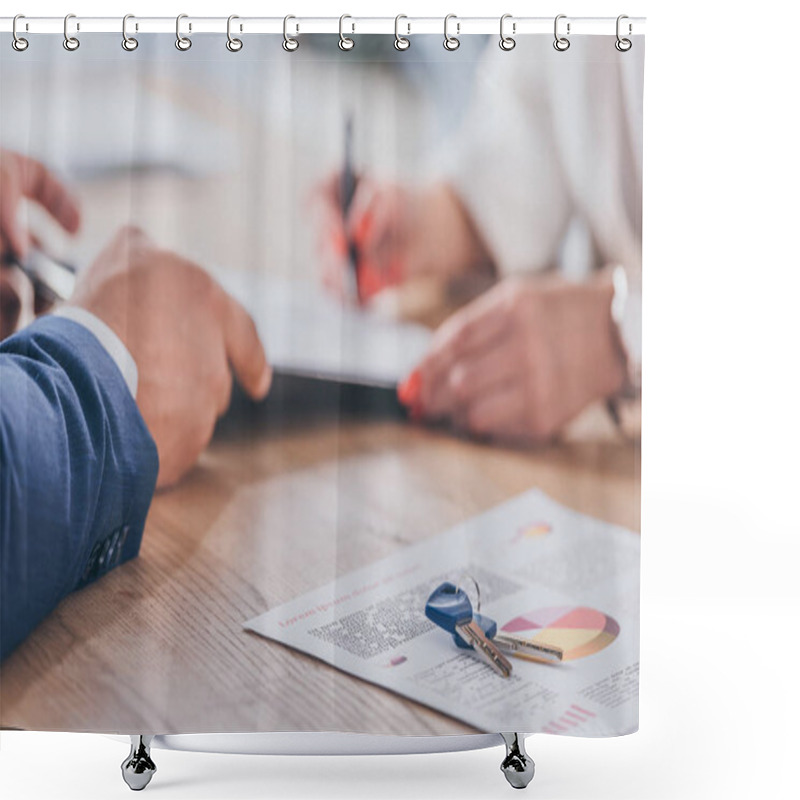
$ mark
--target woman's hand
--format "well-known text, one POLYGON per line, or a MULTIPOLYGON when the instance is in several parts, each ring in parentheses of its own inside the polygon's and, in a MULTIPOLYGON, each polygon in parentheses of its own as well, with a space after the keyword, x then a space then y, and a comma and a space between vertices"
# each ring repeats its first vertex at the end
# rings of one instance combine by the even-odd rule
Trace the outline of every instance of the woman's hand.
POLYGON ((355 257, 359 301, 365 303, 385 288, 399 284, 410 278, 425 275, 452 276, 487 263, 488 256, 465 210, 455 194, 446 184, 435 184, 419 189, 392 183, 381 184, 367 177, 360 178, 346 215, 342 208, 341 176, 337 173, 326 180, 318 190, 322 218, 319 226, 318 246, 322 268, 323 283, 340 298, 347 299, 352 281, 351 251, 355 257))
POLYGON ((448 419, 457 427, 473 434, 534 443, 549 439, 591 402, 613 394, 622 387, 625 377, 624 359, 616 339, 610 310, 613 290, 608 274, 586 283, 574 284, 560 278, 506 279, 448 319, 435 334, 431 350, 408 381, 400 389, 400 397, 416 418, 448 419))

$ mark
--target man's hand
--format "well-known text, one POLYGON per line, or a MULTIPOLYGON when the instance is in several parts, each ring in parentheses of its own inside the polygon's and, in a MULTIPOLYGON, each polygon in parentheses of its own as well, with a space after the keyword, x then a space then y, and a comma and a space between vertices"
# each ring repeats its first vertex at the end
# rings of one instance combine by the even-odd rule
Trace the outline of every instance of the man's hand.
POLYGON ((160 249, 135 227, 122 229, 80 278, 70 304, 84 308, 104 321, 122 340, 136 362, 139 374, 137 402, 159 452, 158 487, 173 484, 190 469, 210 440, 218 417, 227 409, 230 400, 233 371, 246 392, 256 400, 267 395, 272 374, 251 317, 200 267, 168 251, 160 249))
POLYGON ((399 395, 411 408, 412 416, 434 419, 449 418, 455 425, 471 433, 530 443, 548 440, 590 403, 619 391, 625 379, 624 359, 616 342, 610 310, 613 289, 607 274, 587 283, 573 285, 562 278, 506 279, 447 320, 435 334, 431 350, 399 395))
POLYGON ((32 236, 19 221, 19 208, 24 199, 28 199, 40 205, 69 233, 76 233, 81 222, 77 202, 63 185, 40 162, 0 147, 0 340, 10 335, 33 314, 33 292, 29 282, 19 270, 2 263, 9 258, 23 259, 27 253, 32 236))
POLYGON ((0 341, 10 336, 33 319, 33 312, 35 305, 34 288, 32 283, 22 271, 15 266, 0 264, 0 341))
POLYGON ((12 255, 23 259, 27 253, 30 236, 18 219, 18 210, 23 199, 28 199, 42 206, 65 231, 73 234, 79 229, 80 217, 77 202, 65 187, 40 162, 0 147, 0 256, 12 255))

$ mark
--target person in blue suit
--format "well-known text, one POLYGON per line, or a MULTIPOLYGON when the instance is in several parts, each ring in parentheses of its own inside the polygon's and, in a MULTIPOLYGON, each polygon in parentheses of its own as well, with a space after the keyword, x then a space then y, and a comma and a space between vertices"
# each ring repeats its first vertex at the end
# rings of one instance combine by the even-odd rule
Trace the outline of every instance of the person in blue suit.
MULTIPOLYGON (((136 228, 122 228, 83 274, 69 303, 21 328, 0 343, 0 661, 10 654, 67 594, 92 582, 138 553, 154 488, 172 484, 189 470, 210 439, 216 422, 229 403, 233 373, 253 399, 266 396, 272 374, 251 318, 203 269, 169 251, 160 249, 136 228)), ((30 235, 19 222, 18 211, 23 198, 39 204, 69 233, 77 230, 80 219, 77 205, 65 187, 41 164, 14 152, 0 149, 0 251, 24 260, 30 235)), ((0 318, 4 333, 17 322, 25 286, 17 272, 3 266, 0 318)))

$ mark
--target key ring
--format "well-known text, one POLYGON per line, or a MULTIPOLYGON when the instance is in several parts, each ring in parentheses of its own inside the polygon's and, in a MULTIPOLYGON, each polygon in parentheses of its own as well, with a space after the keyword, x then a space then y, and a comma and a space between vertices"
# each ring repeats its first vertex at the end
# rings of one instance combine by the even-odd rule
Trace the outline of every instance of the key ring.
MULTIPOLYGON (((192 44, 191 39, 182 35, 180 29, 180 24, 182 19, 188 19, 188 14, 179 14, 176 19, 176 40, 175 45, 178 50, 182 51, 186 51, 191 48, 192 44)), ((188 28, 191 32, 191 23, 188 28)))
POLYGON ((460 23, 457 21, 456 28, 456 36, 451 36, 448 31, 448 26, 451 19, 457 19, 456 14, 447 14, 444 20, 444 40, 443 45, 445 49, 452 52, 458 49, 460 45, 460 41, 457 37, 460 32, 460 23))
POLYGON ((14 16, 12 26, 12 46, 15 51, 22 52, 28 48, 29 44, 28 40, 22 37, 20 37, 17 31, 18 20, 25 19, 24 15, 19 14, 14 16))
MULTIPOLYGON (((628 38, 622 38, 620 32, 621 26, 620 24, 622 20, 630 18, 626 15, 621 15, 617 18, 616 25, 616 37, 615 48, 620 52, 628 52, 632 47, 632 41, 628 38)), ((632 26, 630 22, 628 24, 628 34, 632 34, 632 26)))
MULTIPOLYGON (((77 50, 80 45, 80 41, 75 37, 69 35, 68 26, 69 20, 77 18, 75 14, 67 14, 64 19, 64 35, 63 48, 71 52, 77 50)), ((75 28, 79 31, 79 26, 75 28)))
MULTIPOLYGON (((504 33, 504 25, 506 19, 512 19, 512 14, 503 14, 500 19, 500 36, 499 47, 506 52, 513 50, 516 45, 516 41, 513 36, 509 36, 504 33)), ((516 33, 516 24, 512 22, 512 33, 516 33)))
MULTIPOLYGON (((351 15, 347 14, 343 14, 339 20, 339 39, 338 46, 343 51, 348 51, 354 48, 355 43, 353 39, 345 36, 343 32, 343 24, 346 19, 352 19, 351 15)), ((352 32, 355 32, 355 24, 351 22, 352 26, 352 32)))
MULTIPOLYGON (((399 35, 399 21, 402 19, 408 19, 406 15, 402 14, 395 17, 395 38, 394 47, 399 51, 406 51, 410 46, 410 39, 399 35)), ((410 36, 410 23, 407 23, 407 32, 410 36)))
MULTIPOLYGON (((139 43, 137 39, 128 35, 127 32, 127 23, 129 19, 135 19, 134 15, 130 14, 126 14, 123 18, 122 25, 122 41, 121 45, 124 50, 131 52, 137 49, 139 43)), ((138 31, 138 24, 136 28, 138 31)))
POLYGON ((459 577, 456 587, 458 589, 462 588, 460 587, 461 581, 465 578, 470 580, 474 585, 476 592, 476 598, 475 613, 479 614, 481 609, 481 594, 480 587, 476 579, 471 574, 464 572, 459 577))
MULTIPOLYGON (((566 15, 560 14, 555 17, 554 26, 554 36, 555 38, 553 46, 558 52, 563 52, 569 49, 571 43, 569 39, 559 34, 559 21, 562 19, 567 19, 566 15)), ((566 30, 567 36, 570 34, 571 24, 567 21, 566 30)))
MULTIPOLYGON (((239 19, 238 15, 232 15, 228 17, 227 26, 227 37, 226 48, 231 52, 237 52, 241 50, 243 46, 243 43, 241 39, 233 37, 231 31, 231 24, 234 19, 239 19)), ((241 25, 240 30, 241 32, 241 25)))
MULTIPOLYGON (((284 50, 288 52, 294 52, 299 46, 299 42, 298 38, 290 36, 288 33, 288 26, 289 20, 293 20, 297 18, 291 14, 284 17, 283 30, 283 34, 284 40, 282 44, 284 50)), ((299 31, 299 27, 295 28, 299 31)))

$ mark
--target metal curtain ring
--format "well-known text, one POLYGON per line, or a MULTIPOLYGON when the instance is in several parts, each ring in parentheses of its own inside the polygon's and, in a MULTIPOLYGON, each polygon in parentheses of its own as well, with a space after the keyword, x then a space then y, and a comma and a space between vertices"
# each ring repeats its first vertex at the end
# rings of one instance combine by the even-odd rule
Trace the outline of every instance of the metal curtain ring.
MULTIPOLYGON (((67 51, 76 51, 80 45, 80 41, 75 37, 69 34, 68 27, 69 20, 76 18, 76 14, 67 14, 64 19, 64 37, 63 46, 67 51)), ((78 31, 79 27, 77 27, 78 31)))
POLYGON ((475 613, 480 613, 481 609, 481 592, 479 583, 471 574, 464 572, 459 577, 456 587, 457 589, 461 588, 462 579, 467 578, 473 583, 476 591, 476 598, 475 613))
MULTIPOLYGON (((395 17, 395 38, 394 47, 399 51, 407 50, 410 46, 410 39, 399 35, 399 23, 401 19, 407 19, 406 15, 402 14, 395 17)), ((410 35, 410 23, 407 23, 407 34, 410 35)))
MULTIPOLYGON (((570 45, 570 40, 564 36, 559 35, 559 21, 562 19, 567 19, 566 15, 560 14, 555 17, 554 26, 554 35, 555 39, 553 44, 554 48, 560 52, 563 52, 569 49, 570 45)), ((567 37, 571 31, 571 26, 569 22, 567 22, 566 29, 567 37)))
MULTIPOLYGON (((447 14, 444 20, 444 38, 443 45, 445 49, 452 52, 458 49, 460 45, 460 40, 455 36, 451 36, 448 31, 449 23, 450 19, 457 19, 456 14, 447 14)), ((460 23, 457 22, 456 29, 457 34, 460 33, 460 23)))
MULTIPOLYGON (((621 15, 617 18, 616 25, 616 37, 615 48, 621 52, 626 52, 632 48, 632 41, 628 38, 623 38, 620 33, 621 21, 630 18, 626 15, 621 15)), ((632 34, 632 25, 628 22, 628 34, 632 34)))
POLYGON ((12 26, 12 46, 15 51, 22 52, 28 48, 29 44, 28 40, 19 36, 17 31, 18 21, 21 19, 26 19, 24 15, 19 14, 14 16, 12 26))
MULTIPOLYGON (((346 51, 352 50, 355 44, 353 39, 345 36, 343 32, 343 24, 346 19, 353 19, 349 14, 343 14, 339 20, 339 40, 338 45, 341 50, 346 51)), ((355 24, 352 22, 352 32, 355 32, 355 24)))
POLYGON ((136 38, 128 36, 127 31, 127 23, 129 19, 135 19, 134 15, 130 14, 126 14, 123 18, 122 25, 122 42, 121 44, 122 48, 129 52, 136 50, 139 44, 136 38))
MULTIPOLYGON (((504 31, 505 20, 513 18, 511 14, 503 14, 500 19, 500 37, 499 46, 502 50, 507 51, 513 50, 516 45, 516 40, 511 36, 506 35, 504 31)), ((516 24, 512 22, 512 32, 516 34, 516 24)))
MULTIPOLYGON (((243 46, 243 43, 241 39, 233 37, 231 31, 231 25, 232 21, 240 18, 236 15, 232 15, 228 17, 227 26, 227 38, 226 47, 231 52, 237 52, 241 50, 243 46)), ((241 25, 240 30, 241 32, 241 25)))
POLYGON ((283 34, 284 40, 282 44, 284 50, 288 52, 294 52, 299 46, 299 41, 297 38, 289 36, 288 31, 288 22, 297 18, 291 15, 287 15, 284 19, 283 28, 283 34))
MULTIPOLYGON (((180 24, 182 19, 188 19, 188 14, 179 14, 176 19, 176 38, 175 47, 181 51, 186 51, 191 48, 192 44, 191 39, 182 35, 180 29, 180 24)), ((191 33, 191 22, 188 29, 191 33)))

